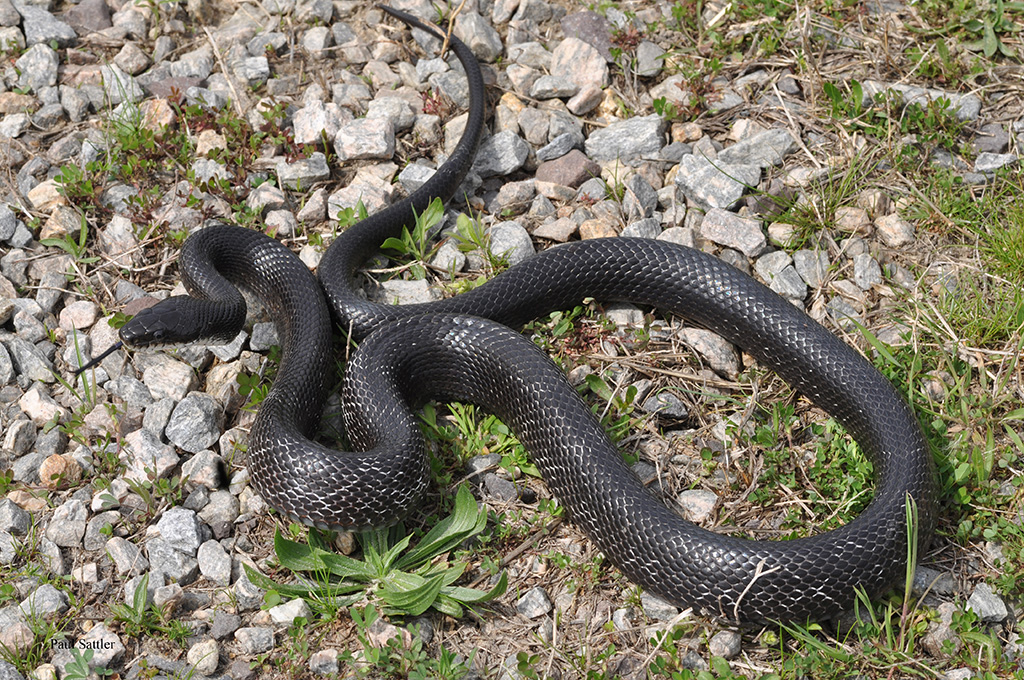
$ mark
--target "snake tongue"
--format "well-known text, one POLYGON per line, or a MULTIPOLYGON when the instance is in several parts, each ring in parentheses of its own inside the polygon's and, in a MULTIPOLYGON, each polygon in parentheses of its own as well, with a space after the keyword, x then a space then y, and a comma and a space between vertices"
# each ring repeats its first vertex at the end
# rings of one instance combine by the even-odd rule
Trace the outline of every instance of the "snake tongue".
POLYGON ((76 377, 86 370, 100 363, 104 359, 115 351, 123 347, 123 342, 120 340, 107 349, 76 370, 73 374, 76 377))

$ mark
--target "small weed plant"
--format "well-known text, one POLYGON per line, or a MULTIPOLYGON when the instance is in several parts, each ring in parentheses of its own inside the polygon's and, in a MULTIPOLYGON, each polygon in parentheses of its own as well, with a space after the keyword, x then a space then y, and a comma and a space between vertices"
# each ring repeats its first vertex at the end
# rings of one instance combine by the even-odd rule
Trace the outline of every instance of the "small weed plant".
POLYGON ((432 608, 455 618, 463 616, 465 610, 493 599, 504 593, 508 581, 504 573, 490 590, 482 591, 455 585, 468 566, 466 562, 448 563, 443 556, 483 530, 487 520, 486 510, 479 509, 469 489, 463 485, 456 494, 454 513, 439 522, 410 550, 411 534, 403 534, 402 526, 360 533, 359 539, 363 552, 361 560, 328 551, 321 533, 310 531, 308 546, 286 539, 278 532, 275 536, 275 551, 282 567, 297 573, 309 573, 315 581, 308 580, 302 585, 279 585, 247 566, 246 571, 253 584, 288 598, 302 597, 315 607, 328 602, 332 608, 351 606, 365 599, 378 606, 383 614, 417 616, 432 608))

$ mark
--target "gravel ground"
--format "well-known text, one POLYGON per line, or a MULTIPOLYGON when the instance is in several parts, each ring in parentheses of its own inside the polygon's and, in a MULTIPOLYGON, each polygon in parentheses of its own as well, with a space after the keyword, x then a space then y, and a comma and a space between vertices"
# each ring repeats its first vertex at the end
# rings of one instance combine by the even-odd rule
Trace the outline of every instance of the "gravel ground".
MULTIPOLYGON (((17 666, 0 661, 0 678, 68 676, 72 644, 94 649, 92 665, 128 677, 349 677, 350 653, 364 654, 347 614, 302 638, 288 628, 296 617, 313 617, 300 599, 269 610, 242 565, 274 574, 273 531, 283 523, 249 486, 244 445, 253 415, 241 386, 264 371, 277 335, 265 316, 227 346, 112 354, 82 383, 72 370, 117 340, 109 321, 181 290, 173 260, 184 235, 212 220, 254 224, 288 243, 311 269, 359 199, 371 214, 420 184, 459 139, 467 93, 458 65, 437 57, 439 41, 397 25, 367 3, 344 0, 126 3, 104 0, 58 5, 0 0, 0 44, 8 44, 0 84, 0 349, 0 640, 17 666), (137 635, 109 607, 131 598, 145 578, 153 602, 186 629, 177 644, 156 627, 137 635), (177 154, 164 125, 185 135, 193 147, 177 154)), ((493 116, 465 191, 469 207, 486 228, 490 251, 514 264, 555 243, 614 235, 656 238, 705 249, 753 275, 853 344, 867 348, 860 324, 884 341, 900 345, 907 299, 932 297, 950 271, 944 240, 909 212, 915 193, 874 178, 846 191, 841 206, 819 202, 868 156, 863 138, 830 124, 823 82, 860 83, 865 97, 891 88, 903 102, 947 100, 970 155, 934 151, 932 159, 978 188, 1018 162, 1019 93, 997 70, 985 89, 905 77, 883 64, 888 26, 898 37, 915 12, 896 3, 872 2, 842 31, 810 9, 789 17, 783 47, 771 57, 734 53, 706 78, 693 79, 674 51, 683 40, 668 2, 607 4, 599 13, 579 3, 536 0, 468 1, 455 28, 484 64, 493 116), (778 218, 794 202, 830 211, 816 232, 778 218), (794 55, 813 44, 811 67, 794 55)), ((650 636, 682 621, 687 627, 673 654, 682 669, 705 670, 713 657, 726 658, 734 672, 752 676, 773 670, 772 643, 755 632, 698 621, 629 585, 569 522, 537 521, 544 484, 483 456, 469 462, 483 472, 477 494, 510 528, 491 547, 497 560, 508 553, 509 592, 477 617, 460 621, 436 615, 418 619, 426 650, 452 649, 482 677, 520 677, 519 662, 549 677, 585 677, 588 668, 628 678, 643 677, 656 654, 650 636)), ((747 421, 751 391, 793 401, 777 379, 751 366, 751 358, 709 332, 621 304, 587 309, 575 348, 549 340, 576 382, 603 372, 611 385, 636 387, 633 433, 622 444, 642 478, 654 481, 695 523, 733 525, 756 537, 791 535, 793 519, 821 524, 798 490, 772 488, 780 503, 765 510, 733 483, 750 477, 731 451, 747 421)), ((1020 607, 984 582, 1001 550, 997 541, 953 551, 943 537, 914 585, 933 609, 921 663, 937 664, 953 617, 968 608, 1001 636, 1011 661, 1019 653, 1013 612, 1020 607)), ((431 256, 427 280, 379 259, 368 294, 405 303, 432 299, 452 291, 438 282, 487 275, 490 260, 447 239, 431 256)), ((723 34, 749 35, 761 27, 714 3, 703 9, 704 23, 723 34)), ((428 2, 396 2, 396 6, 436 19, 428 2)), ((813 462, 814 446, 797 441, 793 456, 813 462)), ((947 677, 969 677, 971 669, 943 667, 947 677)), ((1019 487, 1006 480, 1003 494, 1020 499, 1019 487)), ((821 416, 801 401, 800 418, 821 416)), ((449 237, 461 205, 441 231, 449 237)), ((377 625, 381 639, 399 630, 377 625)))

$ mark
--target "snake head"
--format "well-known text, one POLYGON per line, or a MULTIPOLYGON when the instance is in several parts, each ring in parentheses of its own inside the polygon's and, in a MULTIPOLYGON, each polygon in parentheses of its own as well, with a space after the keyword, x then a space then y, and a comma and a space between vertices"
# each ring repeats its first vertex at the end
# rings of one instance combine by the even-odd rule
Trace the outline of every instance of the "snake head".
POLYGON ((194 322, 194 315, 191 308, 195 300, 185 296, 176 296, 164 300, 151 307, 142 310, 121 327, 119 335, 125 346, 133 348, 153 348, 186 344, 199 340, 202 332, 200 325, 194 322))

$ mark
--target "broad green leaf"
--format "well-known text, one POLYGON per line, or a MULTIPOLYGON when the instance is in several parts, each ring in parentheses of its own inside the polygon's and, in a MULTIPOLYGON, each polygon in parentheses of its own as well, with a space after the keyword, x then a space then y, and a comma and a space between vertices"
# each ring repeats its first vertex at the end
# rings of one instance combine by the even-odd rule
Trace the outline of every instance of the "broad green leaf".
POLYGON ((464 613, 464 608, 454 599, 442 592, 438 594, 432 606, 438 611, 454 618, 461 618, 464 613))
POLYGON ((390 571, 395 565, 395 563, 401 553, 407 549, 412 537, 412 534, 408 534, 401 539, 385 553, 381 556, 382 568, 382 572, 390 571))
POLYGON ((440 575, 430 579, 425 579, 414 574, 396 571, 388 575, 382 587, 376 593, 385 604, 414 616, 422 614, 431 607, 442 587, 442 579, 440 575))
POLYGON ((417 224, 422 226, 423 230, 425 231, 438 224, 443 217, 444 211, 444 203, 438 198, 434 198, 421 215, 417 216, 417 224))
POLYGON ((299 597, 308 598, 314 593, 321 597, 341 595, 364 589, 362 585, 349 583, 338 584, 337 586, 317 586, 289 584, 280 584, 261 574, 246 563, 244 566, 247 577, 253 585, 268 591, 273 590, 278 592, 281 596, 291 599, 299 597))
POLYGON ((408 249, 406 244, 403 240, 393 237, 388 237, 383 243, 381 247, 384 249, 390 249, 405 253, 408 249))
POLYGON ((861 84, 856 80, 851 80, 850 88, 851 88, 852 109, 858 116, 861 112, 863 97, 863 89, 861 84))
POLYGON ((445 595, 465 604, 471 604, 489 601, 504 594, 507 588, 507 572, 503 571, 497 583, 488 591, 461 587, 446 587, 441 590, 445 595))
POLYGON ((379 575, 371 569, 365 562, 351 558, 347 556, 331 553, 325 553, 321 557, 330 573, 343 579, 352 579, 365 582, 375 578, 379 575))
POLYGON ((140 613, 145 611, 148 601, 148 593, 149 573, 145 573, 140 580, 133 594, 133 609, 140 613))
POLYGON ((595 374, 587 374, 584 379, 589 389, 599 398, 607 401, 611 399, 613 395, 613 391, 601 377, 595 374))
POLYGON ((985 56, 990 58, 995 55, 999 45, 999 42, 994 30, 991 20, 986 19, 984 27, 983 50, 985 56))
POLYGON ((437 570, 431 570, 423 573, 424 576, 430 576, 436 573, 442 575, 444 587, 450 586, 462 576, 468 565, 465 561, 459 561, 446 565, 437 564, 437 570))
POLYGON ((395 563, 397 569, 411 569, 456 546, 472 535, 482 530, 486 524, 486 511, 479 508, 467 485, 462 485, 457 492, 453 514, 437 523, 420 541, 417 547, 395 563))
POLYGON ((323 560, 323 555, 329 554, 322 550, 287 539, 277 529, 274 539, 275 551, 282 566, 292 571, 311 571, 324 570, 326 566, 323 560))

